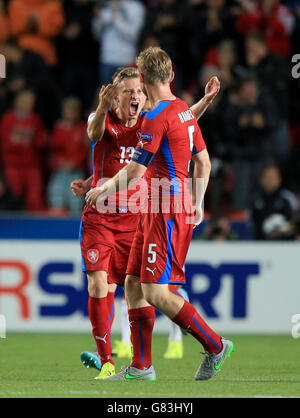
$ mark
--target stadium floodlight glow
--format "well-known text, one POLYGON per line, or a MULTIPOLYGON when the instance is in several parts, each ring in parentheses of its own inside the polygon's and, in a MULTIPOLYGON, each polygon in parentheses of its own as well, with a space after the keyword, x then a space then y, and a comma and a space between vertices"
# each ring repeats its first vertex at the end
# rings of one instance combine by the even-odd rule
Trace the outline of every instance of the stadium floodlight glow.
POLYGON ((6 319, 4 315, 0 315, 0 338, 6 338, 6 319))
POLYGON ((0 54, 0 78, 6 78, 6 59, 4 55, 0 54))

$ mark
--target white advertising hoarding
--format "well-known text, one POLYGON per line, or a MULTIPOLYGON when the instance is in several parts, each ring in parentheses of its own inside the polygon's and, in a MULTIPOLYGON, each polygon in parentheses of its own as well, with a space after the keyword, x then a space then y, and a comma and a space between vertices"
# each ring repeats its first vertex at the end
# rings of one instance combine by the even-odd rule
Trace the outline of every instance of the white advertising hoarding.
MULTIPOLYGON (((191 301, 211 326, 221 333, 291 333, 293 316, 300 313, 300 246, 296 243, 222 243, 208 242, 202 243, 192 242, 186 262, 187 285, 185 287, 189 294, 191 301)), ((16 331, 45 332, 90 332, 91 329, 87 315, 87 286, 81 271, 81 260, 79 246, 76 241, 60 241, 0 240, 0 315, 5 316, 7 333, 16 331)), ((155 330, 159 332, 166 332, 168 328, 168 319, 158 315, 155 330)), ((116 300, 116 316, 112 332, 120 332, 120 298, 116 300)))

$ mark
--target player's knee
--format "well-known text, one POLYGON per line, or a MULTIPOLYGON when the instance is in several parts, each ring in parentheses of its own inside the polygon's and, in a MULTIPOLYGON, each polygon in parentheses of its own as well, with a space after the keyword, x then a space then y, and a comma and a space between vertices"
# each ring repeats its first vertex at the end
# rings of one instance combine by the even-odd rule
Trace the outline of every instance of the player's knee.
POLYGON ((140 279, 134 276, 127 276, 125 282, 125 292, 126 298, 140 298, 142 294, 140 279))
POLYGON ((108 292, 108 289, 107 276, 105 272, 94 272, 90 273, 87 273, 88 281, 88 287, 89 295, 92 297, 99 298, 106 297, 108 292))
POLYGON ((159 289, 154 289, 151 287, 147 286, 143 286, 143 292, 145 300, 151 305, 160 310, 160 309, 164 304, 166 301, 164 292, 160 292, 159 289))

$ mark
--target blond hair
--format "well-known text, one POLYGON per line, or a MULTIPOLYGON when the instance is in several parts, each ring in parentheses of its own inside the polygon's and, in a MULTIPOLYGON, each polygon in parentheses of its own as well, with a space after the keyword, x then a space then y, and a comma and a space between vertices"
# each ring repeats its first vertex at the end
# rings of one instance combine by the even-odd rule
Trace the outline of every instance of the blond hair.
POLYGON ((137 59, 137 65, 139 70, 144 76, 145 82, 151 85, 158 84, 158 83, 165 84, 170 83, 172 76, 172 63, 171 59, 167 53, 159 47, 149 47, 141 52, 137 59))
POLYGON ((114 85, 119 85, 123 81, 126 79, 128 79, 139 78, 140 76, 138 69, 134 67, 120 67, 113 76, 112 79, 114 85))

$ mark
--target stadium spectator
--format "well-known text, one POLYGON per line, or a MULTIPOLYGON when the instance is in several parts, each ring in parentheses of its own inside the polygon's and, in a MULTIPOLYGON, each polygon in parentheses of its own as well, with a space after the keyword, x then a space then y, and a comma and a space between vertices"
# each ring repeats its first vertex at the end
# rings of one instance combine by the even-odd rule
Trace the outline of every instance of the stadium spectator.
POLYGON ((155 45, 151 45, 144 42, 143 49, 147 46, 159 46, 165 50, 172 58, 176 76, 177 95, 181 92, 181 87, 183 83, 182 78, 183 78, 182 73, 184 65, 184 50, 186 46, 187 35, 185 29, 184 20, 187 13, 187 7, 186 2, 178 2, 175 0, 161 0, 155 7, 151 8, 147 14, 142 36, 144 38, 149 38, 149 35, 157 39, 159 44, 155 45))
POLYGON ((0 52, 2 49, 2 45, 4 41, 8 38, 9 34, 9 24, 8 17, 5 10, 5 4, 3 0, 0 0, 0 52))
POLYGON ((207 67, 216 68, 219 78, 221 82, 222 89, 225 89, 229 87, 233 84, 234 80, 233 68, 238 62, 238 57, 235 42, 230 39, 224 39, 216 47, 212 47, 205 58, 204 64, 201 70, 201 74, 205 69, 207 67))
POLYGON ((144 23, 145 11, 143 4, 136 0, 112 0, 102 7, 98 6, 95 12, 95 16, 92 22, 93 32, 95 37, 100 43, 100 80, 102 84, 109 84, 114 74, 118 68, 126 66, 135 61, 137 53, 137 46, 141 29, 144 23))
MULTIPOLYGON (((3 53, 2 45, 9 35, 9 31, 8 18, 6 13, 5 4, 3 0, 0 0, 0 53, 3 53)), ((3 71, 1 67, 0 74, 0 118, 3 113, 5 109, 6 99, 6 90, 4 86, 3 71)))
POLYGON ((276 53, 286 58, 289 57, 291 49, 291 43, 289 38, 292 32, 295 23, 295 19, 293 15, 287 7, 281 4, 279 0, 258 0, 254 3, 252 0, 243 0, 242 2, 243 10, 237 21, 237 30, 240 34, 245 35, 255 31, 261 32, 266 38, 271 52, 276 53))
POLYGON ((255 237, 257 240, 274 239, 283 239, 290 235, 290 230, 289 221, 291 221, 295 213, 299 208, 297 197, 290 191, 283 188, 280 170, 277 166, 269 165, 262 170, 260 184, 261 188, 254 200, 252 208, 252 219, 255 232, 255 237))
POLYGON ((62 93, 63 97, 72 96, 76 95, 83 104, 84 109, 90 109, 93 101, 97 85, 98 77, 98 44, 92 34, 92 27, 93 9, 94 3, 90 0, 64 0, 64 11, 66 19, 66 24, 64 29, 58 39, 58 47, 59 65, 62 93))
POLYGON ((62 6, 62 2, 54 0, 11 0, 8 5, 8 11, 11 30, 11 35, 18 38, 19 43, 22 48, 31 50, 42 55, 48 65, 53 67, 57 65, 57 59, 55 39, 62 30, 65 22, 63 10, 62 6))
POLYGON ((15 38, 9 38, 4 45, 3 51, 6 58, 7 70, 7 74, 5 82, 6 90, 6 96, 7 106, 11 106, 16 93, 24 89, 30 89, 34 91, 36 95, 36 111, 42 118, 48 129, 52 128, 55 121, 59 115, 57 111, 59 104, 59 96, 58 89, 52 76, 42 56, 30 50, 21 48, 15 38))
POLYGON ((291 144, 292 146, 289 158, 287 162, 284 166, 284 182, 289 188, 300 196, 300 123, 298 122, 293 125, 291 129, 291 144))
POLYGON ((283 161, 287 158, 289 150, 288 107, 288 87, 287 83, 288 77, 288 68, 285 61, 279 55, 271 53, 264 37, 259 32, 246 36, 246 53, 245 57, 248 68, 258 81, 261 95, 270 95, 277 107, 278 123, 277 129, 274 133, 274 148, 278 161, 283 161))
POLYGON ((292 218, 290 222, 290 236, 293 240, 298 241, 300 241, 300 211, 297 211, 292 218))
POLYGON ((222 241, 235 240, 239 237, 232 230, 230 220, 225 216, 220 217, 212 218, 210 222, 206 226, 203 232, 201 239, 207 240, 218 241, 222 241))
POLYGON ((295 6, 296 24, 292 36, 292 55, 293 59, 292 68, 293 66, 292 78, 289 77, 290 83, 290 90, 289 88, 290 96, 289 106, 290 108, 290 121, 293 130, 295 130, 294 125, 299 124, 300 104, 300 65, 299 67, 300 59, 300 49, 299 45, 300 33, 300 4, 298 1, 295 6))
POLYGON ((229 147, 229 152, 232 157, 234 175, 233 192, 232 196, 233 204, 233 209, 236 211, 246 210, 251 200, 251 194, 257 183, 260 170, 262 165, 267 160, 273 158, 273 153, 271 141, 271 136, 278 120, 277 109, 271 97, 260 94, 255 79, 249 77, 241 80, 229 95, 227 100, 224 104, 224 110, 222 116, 223 132, 229 147))
POLYGON ((299 54, 299 49, 300 29, 300 3, 296 1, 294 9, 295 23, 291 37, 292 51, 292 55, 297 54, 299 54))
POLYGON ((236 39, 237 35, 235 29, 236 16, 232 9, 232 2, 228 5, 226 0, 205 0, 201 1, 189 0, 189 11, 185 19, 188 36, 187 41, 189 44, 189 61, 189 65, 193 65, 195 75, 196 74, 204 61, 206 55, 210 48, 215 47, 224 39, 236 39))
POLYGON ((3 211, 13 211, 22 210, 23 208, 22 202, 12 194, 11 190, 8 187, 3 173, 1 171, 0 173, 0 212, 3 211))
POLYGON ((78 214, 82 209, 83 202, 81 198, 74 197, 69 186, 71 182, 77 178, 82 178, 85 176, 87 155, 88 155, 87 127, 86 123, 81 120, 81 105, 79 100, 74 97, 69 97, 64 99, 62 106, 62 118, 55 126, 51 142, 52 156, 52 173, 48 187, 48 201, 50 209, 58 210, 62 210, 66 209, 78 214))
POLYGON ((0 138, 4 172, 8 185, 16 197, 24 200, 26 209, 30 211, 38 211, 44 209, 43 196, 43 183, 41 165, 41 151, 47 146, 47 135, 42 121, 38 115, 34 113, 35 96, 33 91, 25 90, 18 93, 16 97, 13 109, 5 113, 1 121, 0 128, 0 138))
MULTIPOLYGON (((214 101, 202 116, 199 122, 204 138, 207 139, 207 147, 211 160, 211 170, 210 181, 207 192, 206 204, 207 208, 211 211, 213 216, 220 216, 224 215, 225 209, 225 194, 224 196, 226 179, 228 168, 228 144, 224 136, 223 129, 222 120, 223 104, 225 99, 224 87, 221 82, 221 91, 214 101)), ((202 98, 202 91, 210 78, 214 75, 221 76, 217 67, 204 66, 199 82, 201 89, 200 95, 202 98)), ((194 103, 197 99, 192 99, 190 103, 194 103)))

